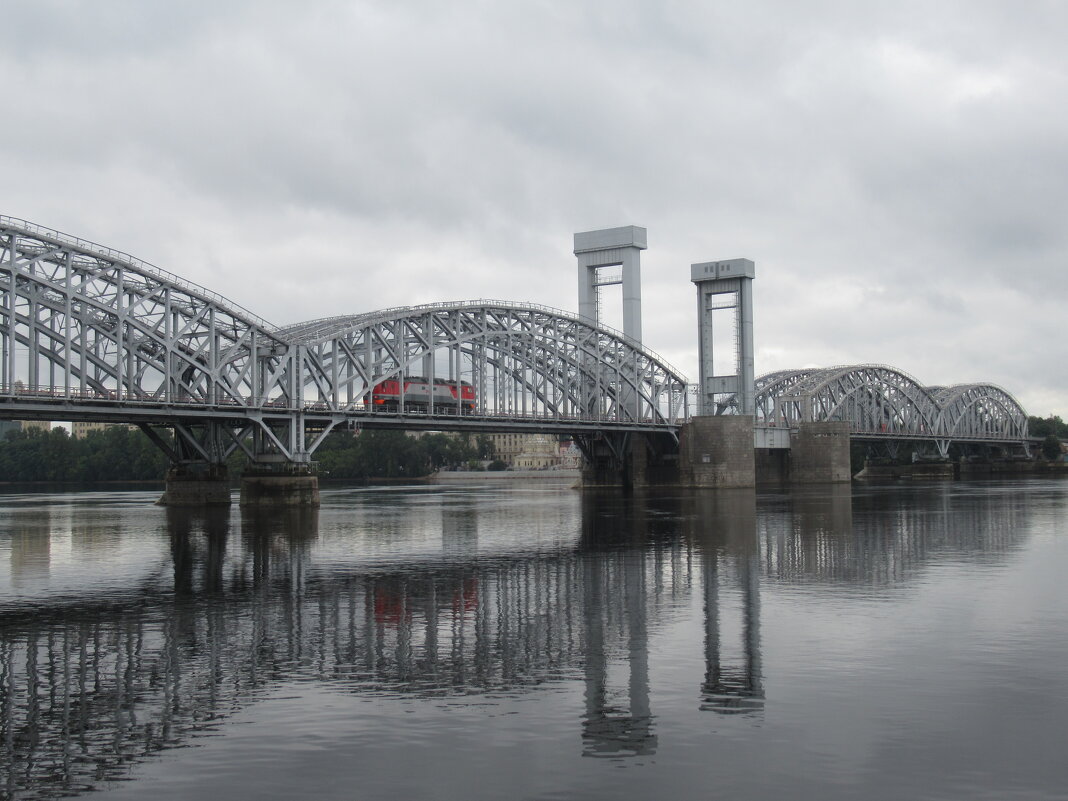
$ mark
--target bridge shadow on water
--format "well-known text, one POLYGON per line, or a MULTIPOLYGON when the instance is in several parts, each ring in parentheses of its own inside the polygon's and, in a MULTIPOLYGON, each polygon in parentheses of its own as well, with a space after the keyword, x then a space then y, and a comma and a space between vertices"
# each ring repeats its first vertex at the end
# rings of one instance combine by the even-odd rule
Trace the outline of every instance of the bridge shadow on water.
MULTIPOLYGON (((908 506, 882 495, 838 487, 758 496, 753 490, 656 494, 632 498, 586 493, 579 502, 578 528, 558 547, 502 555, 478 551, 480 524, 491 511, 472 502, 440 504, 440 558, 412 564, 400 559, 353 565, 317 557, 325 511, 250 512, 165 510, 170 573, 118 599, 36 606, 32 612, 0 607, 0 761, 9 767, 0 798, 43 798, 89 790, 123 778, 137 761, 218 730, 228 717, 288 682, 314 680, 336 692, 400 698, 435 698, 495 693, 536 693, 547 686, 579 682, 585 688, 580 740, 584 756, 615 757, 656 753, 656 715, 650 699, 650 634, 696 603, 702 609, 704 680, 693 691, 694 704, 712 714, 761 716, 767 702, 761 658, 761 588, 780 583, 820 591, 882 592, 913 579, 925 564, 948 553, 983 559, 998 558, 1020 542, 1024 505, 993 501, 947 515, 955 500, 947 490, 917 490, 908 506)), ((11 525, 13 552, 37 541, 49 527, 29 514, 11 525)))

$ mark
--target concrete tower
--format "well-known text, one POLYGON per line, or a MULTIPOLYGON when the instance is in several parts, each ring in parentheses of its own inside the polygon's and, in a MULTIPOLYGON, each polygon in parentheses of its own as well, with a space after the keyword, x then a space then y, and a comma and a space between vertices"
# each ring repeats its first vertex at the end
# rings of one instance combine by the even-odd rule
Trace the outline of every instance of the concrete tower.
POLYGON ((698 290, 699 347, 700 370, 699 415, 723 414, 727 408, 727 396, 734 396, 738 415, 755 415, 755 391, 752 282, 755 276, 755 263, 747 259, 734 259, 723 261, 691 264, 691 277, 698 290), (717 375, 713 359, 714 331, 713 322, 714 312, 734 308, 735 327, 733 332, 735 347, 734 365, 729 365, 717 375))
POLYGON ((578 233, 574 234, 574 253, 578 259, 579 315, 595 323, 600 323, 597 296, 598 287, 622 284, 623 306, 623 334, 638 343, 642 342, 640 251, 647 248, 647 230, 636 225, 578 233), (599 276, 598 270, 607 267, 622 267, 621 272, 599 276))

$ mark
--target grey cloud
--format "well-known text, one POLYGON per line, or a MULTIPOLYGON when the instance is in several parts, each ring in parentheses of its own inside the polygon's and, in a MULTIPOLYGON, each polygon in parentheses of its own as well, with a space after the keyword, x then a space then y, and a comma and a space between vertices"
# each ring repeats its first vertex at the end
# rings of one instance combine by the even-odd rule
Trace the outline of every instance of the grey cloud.
POLYGON ((962 349, 980 340, 985 357, 967 366, 1044 403, 1068 388, 1042 364, 1068 362, 1068 347, 1055 337, 1027 343, 1068 300, 1062 274, 1068 114, 1060 110, 1066 59, 1057 35, 1068 15, 1057 3, 1011 9, 999 2, 869 5, 839 2, 726 4, 632 2, 603 6, 583 3, 305 3, 245 2, 207 3, 8 3, 3 22, 16 46, 0 55, 16 122, 0 131, 0 165, 12 186, 4 212, 100 240, 187 275, 278 321, 440 298, 501 297, 574 307, 573 230, 636 223, 649 228, 651 248, 643 257, 647 343, 693 374, 693 301, 686 268, 691 261, 743 255, 758 261, 757 339, 770 361, 757 370, 848 360, 894 363, 936 384, 959 372, 962 349), (838 304, 827 301, 827 286, 864 287, 838 304))

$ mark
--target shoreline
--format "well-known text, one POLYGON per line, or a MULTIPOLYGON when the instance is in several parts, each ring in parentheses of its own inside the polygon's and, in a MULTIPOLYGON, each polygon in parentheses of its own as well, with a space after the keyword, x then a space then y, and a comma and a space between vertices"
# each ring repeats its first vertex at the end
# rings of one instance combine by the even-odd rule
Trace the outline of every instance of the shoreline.
POLYGON ((465 481, 501 481, 530 480, 568 482, 573 482, 581 478, 581 471, 577 469, 559 469, 555 470, 519 470, 497 471, 441 471, 431 474, 428 478, 430 484, 438 484, 465 481))

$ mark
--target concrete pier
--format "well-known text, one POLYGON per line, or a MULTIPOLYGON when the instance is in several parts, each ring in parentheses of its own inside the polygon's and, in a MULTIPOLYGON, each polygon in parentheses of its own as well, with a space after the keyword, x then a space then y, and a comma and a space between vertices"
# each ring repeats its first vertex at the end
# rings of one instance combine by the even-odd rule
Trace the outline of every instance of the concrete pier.
POLYGON ((842 422, 820 423, 804 423, 791 433, 789 449, 754 448, 753 417, 741 415, 693 417, 680 431, 679 482, 682 486, 726 488, 752 487, 758 484, 800 484, 846 482, 851 480, 849 424, 842 422))
POLYGON ((587 489, 617 487, 628 489, 639 489, 654 486, 672 486, 678 484, 678 454, 674 439, 666 435, 634 433, 628 436, 625 442, 616 442, 616 452, 604 441, 593 441, 588 449, 593 455, 592 461, 587 459, 583 461, 579 486, 587 489))
POLYGON ((796 484, 839 482, 849 482, 851 478, 850 451, 850 424, 846 422, 812 422, 800 424, 796 432, 791 434, 789 482, 796 484))
POLYGON ((241 489, 240 506, 245 507, 318 507, 320 503, 318 476, 308 473, 263 473, 251 472, 243 475, 241 479, 241 489))
MULTIPOLYGON (((618 487, 629 488, 634 486, 634 474, 635 462, 633 446, 627 450, 621 463, 605 441, 595 440, 589 446, 593 459, 584 459, 581 468, 580 486, 585 489, 618 487)), ((644 471, 639 465, 639 485, 644 485, 644 471)))
POLYGON ((228 471, 225 465, 209 465, 201 469, 183 466, 169 468, 165 480, 165 491, 156 503, 161 506, 186 507, 229 505, 231 501, 230 485, 228 471))
POLYGON ((752 487, 756 484, 753 420, 751 416, 731 415, 727 416, 701 416, 693 418, 681 428, 679 446, 679 483, 683 486, 711 488, 729 488, 752 487))
POLYGON ((804 423, 790 433, 790 448, 754 448, 754 417, 746 415, 695 416, 680 428, 677 456, 647 435, 632 435, 622 463, 609 457, 607 445, 598 442, 592 443, 593 460, 583 464, 581 485, 587 488, 617 486, 638 488, 658 485, 722 489, 755 487, 758 483, 799 484, 846 482, 851 480, 849 423, 804 423))

